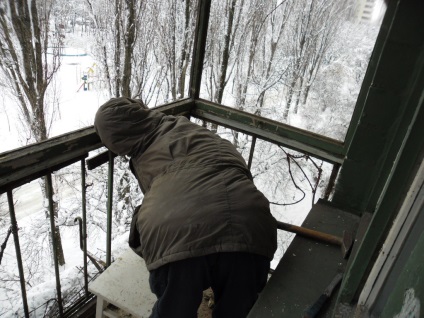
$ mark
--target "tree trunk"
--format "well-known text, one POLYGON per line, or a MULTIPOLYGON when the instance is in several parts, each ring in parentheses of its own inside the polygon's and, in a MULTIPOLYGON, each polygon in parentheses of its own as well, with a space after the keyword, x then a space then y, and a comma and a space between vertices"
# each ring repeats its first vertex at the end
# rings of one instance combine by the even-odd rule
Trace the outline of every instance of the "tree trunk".
POLYGON ((224 90, 227 83, 227 72, 229 60, 229 51, 232 31, 233 27, 234 15, 235 10, 236 0, 232 0, 231 5, 228 12, 227 27, 226 32, 224 38, 224 44, 221 61, 220 69, 220 73, 217 90, 216 89, 216 94, 215 101, 221 104, 224 90))
POLYGON ((109 70, 107 52, 106 46, 105 45, 101 48, 103 48, 103 62, 105 69, 105 75, 109 96, 112 96, 112 80, 111 75, 109 70))
POLYGON ((121 28, 120 24, 121 20, 122 6, 121 0, 115 0, 115 33, 116 31, 115 40, 115 53, 114 60, 115 60, 114 64, 116 68, 115 72, 115 97, 120 97, 121 85, 121 32, 121 28))
POLYGON ((125 47, 123 72, 122 83, 122 96, 131 98, 131 88, 130 88, 132 73, 132 60, 135 38, 135 26, 136 22, 135 20, 136 16, 135 9, 135 0, 126 0, 126 4, 128 12, 126 35, 124 38, 125 47))
MULTIPOLYGON (((2 45, 0 51, 0 68, 10 81, 10 88, 18 98, 21 111, 24 115, 23 123, 31 133, 28 140, 32 139, 37 142, 46 141, 49 132, 46 123, 45 105, 44 97, 48 86, 53 76, 60 66, 59 49, 53 57, 53 61, 49 66, 47 62, 46 53, 49 46, 49 39, 50 33, 49 24, 45 21, 49 21, 52 3, 40 8, 44 10, 43 20, 39 21, 39 15, 36 1, 23 0, 18 4, 13 0, 8 0, 3 4, 6 10, 0 10, 0 41, 2 45)), ((65 263, 61 244, 59 227, 56 227, 54 235, 57 240, 57 253, 60 266, 65 263)), ((57 202, 54 208, 55 217, 57 218, 58 209, 57 202)), ((56 44, 60 46, 60 39, 56 44)), ((46 193, 42 186, 42 192, 46 193)))
POLYGON ((170 49, 169 63, 171 74, 170 73, 172 101, 177 99, 177 87, 176 64, 176 44, 177 46, 176 39, 177 26, 176 19, 176 0, 172 0, 171 6, 172 6, 170 11, 169 13, 171 21, 170 22, 171 27, 172 25, 171 34, 171 41, 169 49, 170 49))
POLYGON ((178 95, 181 97, 185 97, 185 88, 186 74, 189 62, 190 55, 192 43, 192 38, 193 37, 189 36, 190 30, 191 15, 190 14, 190 0, 185 0, 185 21, 183 43, 180 56, 179 75, 177 86, 178 95))
MULTIPOLYGON (((269 82, 273 72, 273 68, 274 60, 278 45, 282 37, 283 31, 292 7, 287 5, 286 5, 283 12, 281 17, 277 16, 274 16, 276 10, 278 6, 275 6, 271 12, 273 13, 270 18, 271 22, 271 39, 269 47, 270 54, 267 63, 266 73, 263 77, 265 81, 266 85, 265 86, 259 95, 256 105, 257 105, 255 113, 256 115, 260 116, 265 100, 265 96, 268 90, 276 84, 278 83, 278 80, 274 80, 271 82, 269 82), (278 29, 278 30, 275 40, 274 38, 275 30, 278 29), (278 20, 280 22, 278 26, 275 25, 278 20)), ((264 43, 264 51, 265 49, 265 41, 264 43)), ((264 52, 264 60, 266 56, 264 52)))
POLYGON ((283 114, 283 119, 286 120, 287 120, 289 113, 291 105, 293 99, 294 91, 297 79, 295 78, 294 77, 290 85, 287 99, 283 114))
POLYGON ((294 105, 293 109, 293 113, 296 114, 298 113, 298 109, 300 100, 301 99, 302 91, 304 80, 304 76, 301 76, 299 82, 299 89, 296 93, 295 105, 294 105))

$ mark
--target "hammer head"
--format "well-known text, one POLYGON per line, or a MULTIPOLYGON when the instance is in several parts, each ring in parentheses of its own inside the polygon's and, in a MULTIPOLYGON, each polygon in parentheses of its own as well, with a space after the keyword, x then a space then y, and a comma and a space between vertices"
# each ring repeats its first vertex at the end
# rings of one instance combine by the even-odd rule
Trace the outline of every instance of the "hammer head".
POLYGON ((341 245, 342 254, 344 259, 346 259, 349 257, 353 244, 353 235, 351 231, 343 231, 343 235, 341 245))

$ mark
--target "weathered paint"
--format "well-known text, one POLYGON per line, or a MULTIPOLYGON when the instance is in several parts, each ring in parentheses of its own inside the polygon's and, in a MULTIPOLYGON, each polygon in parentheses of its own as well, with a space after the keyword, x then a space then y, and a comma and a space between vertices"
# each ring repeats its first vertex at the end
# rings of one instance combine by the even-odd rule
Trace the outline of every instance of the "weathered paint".
POLYGON ((420 238, 415 248, 412 252, 407 262, 398 278, 397 283, 392 292, 387 302, 381 315, 382 318, 389 317, 409 318, 419 318, 423 311, 421 304, 424 304, 424 232, 420 238))
POLYGON ((422 1, 402 1, 390 2, 377 42, 376 48, 373 53, 371 66, 367 71, 358 101, 364 103, 356 107, 361 110, 360 119, 356 127, 350 144, 346 145, 347 149, 346 159, 342 166, 332 201, 337 203, 361 211, 373 212, 392 167, 394 159, 407 131, 421 92, 421 87, 417 80, 422 71, 422 48, 424 44, 424 21, 419 13, 424 10, 422 1))
POLYGON ((19 186, 25 183, 42 176, 49 172, 56 170, 75 162, 86 156, 89 151, 99 148, 102 145, 99 138, 95 132, 93 127, 90 127, 49 139, 43 142, 24 147, 11 151, 0 154, 0 194, 5 192, 9 189, 19 186))
POLYGON ((332 163, 342 163, 344 158, 343 149, 343 144, 339 141, 313 133, 275 121, 232 108, 217 104, 204 100, 196 100, 196 105, 192 112, 192 116, 222 125, 253 136, 305 153, 332 163))
POLYGON ((391 103, 381 91, 383 104, 375 105, 375 99, 367 99, 363 114, 369 114, 369 118, 364 118, 356 132, 336 186, 333 202, 363 211, 375 212, 361 245, 346 274, 341 288, 340 301, 344 303, 354 302, 367 275, 395 216, 416 170, 424 145, 423 131, 424 119, 423 95, 424 91, 424 21, 419 13, 424 11, 424 3, 418 0, 410 1, 401 0, 389 3, 388 13, 393 15, 383 23, 389 23, 391 27, 383 54, 387 55, 375 71, 380 74, 374 78, 374 83, 379 83, 378 77, 386 77, 380 81, 391 84, 383 89, 388 96, 396 96, 391 103), (409 60, 405 61, 403 51, 407 52, 409 60), (375 108, 380 108, 382 118, 375 108), (406 68, 402 70, 387 70, 388 69, 406 68), (370 206, 370 198, 375 202, 370 206), (397 89, 396 93, 387 91, 397 89), (381 117, 384 123, 378 123, 381 117))

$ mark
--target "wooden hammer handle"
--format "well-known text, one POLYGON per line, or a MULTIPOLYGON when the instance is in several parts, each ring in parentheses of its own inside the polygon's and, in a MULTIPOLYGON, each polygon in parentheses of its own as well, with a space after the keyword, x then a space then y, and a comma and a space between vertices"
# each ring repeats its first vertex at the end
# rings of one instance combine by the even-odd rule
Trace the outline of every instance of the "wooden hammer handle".
POLYGON ((278 221, 277 220, 277 225, 278 229, 279 229, 297 234, 306 237, 321 241, 322 242, 339 246, 342 246, 344 240, 340 237, 321 232, 298 226, 278 221))

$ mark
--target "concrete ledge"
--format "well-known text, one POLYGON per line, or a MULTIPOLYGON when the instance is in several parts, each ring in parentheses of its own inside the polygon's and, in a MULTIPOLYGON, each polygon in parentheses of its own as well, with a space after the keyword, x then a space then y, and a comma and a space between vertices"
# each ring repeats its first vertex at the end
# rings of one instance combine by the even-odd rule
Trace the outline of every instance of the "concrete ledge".
MULTIPOLYGON (((247 317, 302 317, 302 312, 316 301, 337 274, 344 271, 347 261, 343 259, 341 249, 336 246, 322 243, 296 235, 294 239, 276 268, 273 274, 250 313, 247 317)), ((334 235, 342 236, 344 230, 355 230, 359 221, 359 217, 334 207, 325 201, 321 200, 316 203, 301 226, 334 235)), ((327 304, 320 313, 319 317, 331 317, 331 304, 327 304)), ((332 299, 335 300, 335 294, 332 299)))

